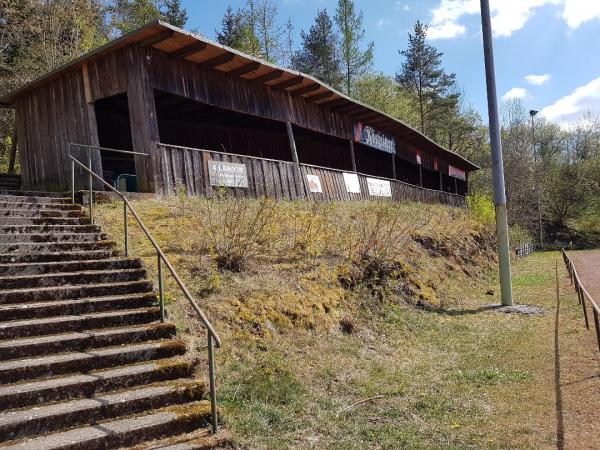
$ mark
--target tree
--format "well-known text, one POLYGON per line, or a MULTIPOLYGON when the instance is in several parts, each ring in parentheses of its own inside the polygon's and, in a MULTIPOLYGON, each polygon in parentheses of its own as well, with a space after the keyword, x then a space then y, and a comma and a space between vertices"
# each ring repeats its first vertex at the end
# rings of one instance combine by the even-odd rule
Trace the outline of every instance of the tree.
POLYGON ((248 0, 248 12, 251 25, 251 29, 259 41, 262 56, 266 61, 275 62, 279 59, 281 50, 281 39, 284 33, 283 28, 277 24, 278 9, 277 5, 271 0, 248 0))
POLYGON ((340 38, 341 58, 345 80, 345 92, 352 96, 353 88, 353 84, 356 78, 364 74, 370 70, 373 62, 374 43, 370 42, 367 46, 366 50, 361 50, 361 45, 365 35, 365 31, 362 26, 363 16, 362 11, 356 14, 353 0, 338 0, 335 19, 341 36, 340 38))
POLYGON ((250 15, 248 11, 239 9, 235 12, 229 5, 221 21, 221 30, 216 32, 217 41, 222 44, 257 57, 261 57, 260 44, 253 30, 254 29, 250 21, 250 15))
POLYGON ((405 59, 402 65, 401 72, 397 74, 396 78, 399 84, 410 93, 418 106, 420 118, 420 129, 423 133, 434 132, 430 129, 430 124, 436 120, 443 119, 450 112, 456 109, 459 95, 453 92, 455 85, 455 74, 446 74, 441 66, 443 54, 434 47, 426 42, 427 26, 417 21, 414 27, 414 34, 409 33, 409 42, 408 49, 399 52, 405 59))
POLYGON ((163 19, 167 22, 182 29, 186 24, 188 19, 188 15, 186 10, 181 6, 181 0, 164 0, 162 9, 163 13, 163 19))
POLYGON ((334 87, 339 87, 343 78, 340 69, 339 61, 336 53, 336 38, 332 21, 326 10, 318 11, 314 24, 311 27, 308 33, 301 31, 302 47, 294 56, 292 60, 294 68, 298 70, 314 76, 320 80, 334 87))
POLYGON ((293 67, 294 45, 294 33, 295 29, 290 18, 289 18, 284 27, 284 46, 282 54, 282 62, 285 67, 293 67))
POLYGON ((111 25, 117 34, 124 34, 139 28, 148 23, 163 18, 162 13, 156 0, 115 0, 113 4, 108 8, 111 16, 111 25))

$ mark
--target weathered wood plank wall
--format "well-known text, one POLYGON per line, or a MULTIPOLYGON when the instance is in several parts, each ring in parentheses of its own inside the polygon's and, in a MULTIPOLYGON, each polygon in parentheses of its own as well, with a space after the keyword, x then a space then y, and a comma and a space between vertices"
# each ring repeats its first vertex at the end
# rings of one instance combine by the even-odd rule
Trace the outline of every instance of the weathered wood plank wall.
POLYGON ((394 180, 362 174, 358 174, 361 194, 347 193, 342 171, 303 164, 297 165, 291 162, 273 160, 184 147, 159 144, 159 152, 161 160, 163 177, 162 181, 163 193, 169 195, 175 193, 179 189, 185 189, 188 195, 209 197, 222 189, 227 189, 234 197, 255 197, 266 196, 281 200, 292 200, 308 198, 318 201, 330 202, 337 201, 385 199, 387 197, 377 197, 369 195, 367 178, 387 180, 391 183, 393 201, 415 201, 434 204, 442 204, 460 207, 465 206, 465 197, 458 195, 422 188, 394 180), (211 160, 244 164, 247 169, 249 188, 226 188, 211 186, 208 173, 208 164, 211 160), (310 192, 307 183, 307 175, 319 175, 323 193, 310 192))

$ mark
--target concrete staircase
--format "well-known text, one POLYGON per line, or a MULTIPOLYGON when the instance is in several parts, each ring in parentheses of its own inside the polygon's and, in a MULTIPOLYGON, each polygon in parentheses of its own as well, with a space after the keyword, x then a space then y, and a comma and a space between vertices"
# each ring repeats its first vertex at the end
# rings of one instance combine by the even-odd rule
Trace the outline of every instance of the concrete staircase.
POLYGON ((96 226, 90 224, 80 206, 70 204, 70 199, 42 193, 29 194, 11 191, 0 191, 0 446, 12 449, 104 449, 121 447, 176 449, 208 448, 210 440, 206 427, 210 419, 210 404, 205 399, 206 383, 192 379, 194 366, 186 356, 186 344, 177 338, 174 324, 160 322, 156 297, 141 260, 119 256, 112 241, 96 226))

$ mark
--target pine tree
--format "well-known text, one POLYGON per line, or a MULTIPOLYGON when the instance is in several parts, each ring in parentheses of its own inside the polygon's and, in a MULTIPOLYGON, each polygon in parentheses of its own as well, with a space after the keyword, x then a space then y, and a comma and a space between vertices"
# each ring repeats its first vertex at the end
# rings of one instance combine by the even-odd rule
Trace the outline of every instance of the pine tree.
POLYGON ((337 46, 336 37, 332 21, 326 10, 318 11, 314 24, 311 27, 308 33, 301 31, 302 47, 293 57, 293 67, 298 70, 314 76, 333 87, 338 87, 341 83, 343 77, 340 70, 340 66, 336 51, 337 46))
POLYGON ((158 4, 157 0, 115 0, 113 4, 108 8, 111 16, 111 23, 113 28, 117 34, 124 34, 139 28, 152 21, 163 18, 163 14, 158 4))
POLYGON ((262 56, 266 61, 275 62, 280 59, 281 47, 281 39, 284 33, 282 27, 278 25, 277 21, 278 13, 278 6, 271 0, 249 0, 248 5, 251 28, 258 39, 259 40, 262 56))
POLYGON ((162 9, 163 13, 163 19, 167 22, 182 29, 186 24, 188 19, 188 15, 186 9, 181 6, 181 0, 164 0, 162 9))
POLYGON ((356 78, 368 72, 372 66, 373 60, 374 43, 370 42, 367 46, 366 50, 361 50, 361 45, 365 35, 365 31, 362 26, 363 16, 362 11, 356 14, 354 0, 338 0, 338 4, 335 18, 340 34, 340 50, 341 59, 345 80, 345 90, 350 95, 352 94, 353 84, 356 78))
POLYGON ((420 119, 420 128, 423 133, 435 134, 434 123, 445 115, 454 114, 457 108, 459 94, 453 92, 455 85, 455 74, 446 74, 442 67, 442 58, 443 54, 434 47, 426 42, 427 32, 427 26, 417 21, 414 27, 414 34, 409 33, 409 42, 408 49, 399 52, 405 59, 402 65, 401 72, 396 75, 396 80, 412 97, 418 106, 420 119))
POLYGON ((216 30, 217 41, 223 45, 239 50, 253 56, 259 57, 262 56, 260 49, 260 44, 254 32, 254 29, 251 23, 250 15, 249 11, 238 9, 235 13, 229 5, 221 21, 221 30, 216 30))

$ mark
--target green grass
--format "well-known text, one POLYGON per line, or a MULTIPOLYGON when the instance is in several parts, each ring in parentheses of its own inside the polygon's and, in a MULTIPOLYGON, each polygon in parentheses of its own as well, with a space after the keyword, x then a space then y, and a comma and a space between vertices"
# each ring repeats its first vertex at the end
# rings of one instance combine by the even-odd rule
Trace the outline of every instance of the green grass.
MULTIPOLYGON (((555 426, 549 415, 554 405, 552 344, 554 297, 554 266, 559 257, 557 253, 540 253, 514 262, 514 295, 517 302, 540 305, 549 312, 541 317, 500 314, 488 308, 490 304, 499 304, 498 281, 494 266, 482 266, 484 259, 461 236, 479 226, 460 216, 452 229, 444 223, 430 233, 449 250, 448 256, 430 253, 415 245, 407 249, 406 259, 413 266, 415 280, 428 284, 444 308, 430 311, 415 306, 406 296, 402 279, 386 288, 383 300, 366 289, 350 291, 338 286, 335 258, 328 252, 307 259, 278 254, 281 250, 271 249, 241 273, 215 272, 204 263, 208 255, 196 253, 190 216, 177 216, 169 205, 144 202, 135 204, 162 246, 177 236, 177 245, 168 246, 167 253, 223 337, 223 348, 217 352, 219 403, 224 423, 237 446, 256 449, 355 449, 376 448, 386 449, 541 448, 554 445, 555 426), (351 322, 351 332, 341 331, 340 319, 351 322)), ((192 343, 200 339, 202 330, 189 313, 189 309, 169 278, 165 279, 170 293, 169 317, 192 343)), ((146 263, 153 274, 154 257, 132 229, 133 254, 148 255, 146 263)), ((118 237, 118 210, 101 206, 99 215, 118 237)), ((579 316, 567 308, 566 316, 579 324, 579 316)), ((449 217, 458 213, 445 208, 449 217)))

